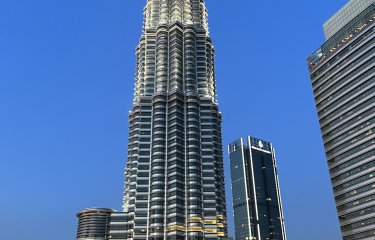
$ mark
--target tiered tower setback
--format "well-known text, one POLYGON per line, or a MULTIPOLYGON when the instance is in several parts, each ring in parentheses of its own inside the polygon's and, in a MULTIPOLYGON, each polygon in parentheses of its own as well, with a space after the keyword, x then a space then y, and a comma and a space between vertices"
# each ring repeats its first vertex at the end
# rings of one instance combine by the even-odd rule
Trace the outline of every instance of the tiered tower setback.
POLYGON ((128 158, 125 175, 124 211, 128 213, 129 221, 128 239, 151 239, 155 240, 168 239, 224 239, 227 235, 223 161, 222 152, 221 119, 216 96, 214 54, 214 48, 208 32, 207 13, 204 0, 148 0, 144 12, 144 20, 143 33, 136 51, 137 56, 135 89, 133 107, 129 115, 130 130, 129 135, 128 158))

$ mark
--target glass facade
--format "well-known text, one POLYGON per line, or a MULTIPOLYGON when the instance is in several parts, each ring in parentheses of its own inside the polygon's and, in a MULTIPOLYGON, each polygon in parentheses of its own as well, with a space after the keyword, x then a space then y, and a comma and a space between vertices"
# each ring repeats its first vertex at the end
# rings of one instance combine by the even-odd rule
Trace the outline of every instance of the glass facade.
POLYGON ((204 0, 148 0, 144 10, 144 22, 143 33, 136 51, 137 60, 134 98, 133 107, 129 114, 130 129, 129 134, 128 159, 125 174, 125 188, 123 204, 124 211, 129 213, 129 224, 126 231, 128 239, 141 240, 149 239, 154 240, 170 239, 175 240, 189 239, 204 240, 225 239, 227 235, 223 161, 222 154, 221 118, 216 95, 214 49, 208 30, 207 13, 204 0))
POLYGON ((229 145, 229 150, 232 190, 233 204, 236 240, 261 240, 265 239, 282 240, 286 239, 285 227, 282 209, 279 184, 276 166, 275 153, 271 143, 252 137, 248 137, 246 144, 243 138, 229 145))
POLYGON ((78 224, 77 235, 77 240, 107 240, 108 238, 111 215, 114 211, 112 209, 100 208, 89 208, 91 209, 86 209, 77 213, 76 217, 77 216, 79 220, 78 224))
POLYGON ((352 0, 329 21, 333 34, 317 51, 308 58, 313 90, 328 164, 342 232, 344 240, 355 239, 375 239, 375 200, 374 196, 375 192, 375 1, 362 1, 352 0), (346 24, 339 20, 342 16, 347 19, 346 24))
POLYGON ((76 213, 79 220, 78 225, 77 236, 76 240, 124 240, 128 239, 127 228, 129 227, 128 222, 128 214, 123 212, 117 212, 111 209, 101 208, 90 208, 76 213))
POLYGON ((331 38, 334 34, 344 27, 349 22, 373 3, 374 3, 374 0, 350 0, 345 6, 326 22, 323 26, 326 38, 327 39, 331 38))

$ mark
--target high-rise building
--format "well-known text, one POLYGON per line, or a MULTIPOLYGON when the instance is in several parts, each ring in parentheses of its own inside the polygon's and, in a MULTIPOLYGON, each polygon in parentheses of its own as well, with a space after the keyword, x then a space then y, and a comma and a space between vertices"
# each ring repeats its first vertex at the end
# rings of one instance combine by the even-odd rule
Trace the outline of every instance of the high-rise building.
POLYGON ((281 240, 286 240, 285 226, 281 201, 278 177, 276 166, 275 153, 271 143, 249 136, 246 143, 243 138, 232 143, 228 146, 230 161, 231 176, 234 218, 236 240, 264 240, 268 239, 281 240))
POLYGON ((125 173, 125 189, 123 205, 124 211, 129 213, 129 239, 139 240, 148 239, 154 240, 171 239, 223 239, 227 237, 226 222, 226 211, 221 129, 221 115, 217 103, 215 79, 214 48, 208 31, 207 14, 205 0, 148 0, 145 7, 143 33, 136 51, 137 58, 135 86, 133 107, 129 115, 130 129, 129 133, 128 160, 125 173))
POLYGON ((308 58, 308 62, 316 105, 332 184, 342 233, 344 240, 361 239, 375 239, 375 0, 351 0, 324 25, 326 42, 308 58))

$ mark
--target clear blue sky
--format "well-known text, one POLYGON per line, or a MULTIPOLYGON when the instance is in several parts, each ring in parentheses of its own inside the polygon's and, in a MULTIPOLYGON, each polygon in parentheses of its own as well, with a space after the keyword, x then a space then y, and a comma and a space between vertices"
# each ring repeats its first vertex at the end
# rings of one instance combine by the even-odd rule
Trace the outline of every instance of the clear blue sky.
MULTIPOLYGON (((123 189, 123 169, 125 165, 128 132, 127 117, 132 101, 135 66, 135 48, 141 33, 143 0, 0 0, 0 219, 1 239, 63 240, 74 239, 76 231, 75 213, 82 208, 99 206, 120 209, 123 189)), ((323 43, 324 39, 321 25, 347 1, 308 0, 260 1, 239 0, 235 1, 207 0, 211 33, 216 47, 217 86, 220 106, 224 116, 223 133, 225 146, 240 137, 249 134, 273 142, 276 149, 288 240, 340 240, 340 233, 306 63, 306 57, 323 43)), ((226 165, 228 159, 224 148, 226 165)), ((229 217, 232 209, 228 205, 229 217)))

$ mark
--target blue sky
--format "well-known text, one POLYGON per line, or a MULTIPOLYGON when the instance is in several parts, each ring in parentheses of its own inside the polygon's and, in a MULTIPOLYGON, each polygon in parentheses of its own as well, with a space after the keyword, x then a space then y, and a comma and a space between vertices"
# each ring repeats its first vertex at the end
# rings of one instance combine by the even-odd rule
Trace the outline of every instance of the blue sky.
MULTIPOLYGON (((76 231, 76 211, 88 207, 108 207, 120 209, 123 189, 123 169, 125 165, 128 132, 127 117, 132 102, 135 66, 135 48, 141 33, 143 0, 79 0, 1 0, 0 5, 0 209, 1 238, 15 240, 27 239, 44 240, 59 240, 74 239, 76 231)), ((306 57, 324 42, 322 24, 344 4, 346 0, 327 1, 317 0, 251 1, 247 0, 227 1, 207 0, 211 33, 216 49, 217 86, 220 107, 224 116, 223 129, 224 145, 248 134, 273 142, 276 149, 288 240, 340 240, 340 233, 306 63, 306 57)), ((226 165, 229 159, 224 148, 226 165)))

